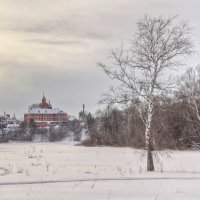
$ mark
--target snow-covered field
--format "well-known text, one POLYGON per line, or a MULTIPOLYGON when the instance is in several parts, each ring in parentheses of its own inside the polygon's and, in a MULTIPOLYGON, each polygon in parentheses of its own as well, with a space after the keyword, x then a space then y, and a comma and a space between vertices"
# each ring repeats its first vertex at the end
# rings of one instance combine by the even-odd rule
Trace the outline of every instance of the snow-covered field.
POLYGON ((169 199, 182 199, 186 200, 195 199, 200 199, 200 153, 197 151, 189 151, 185 152, 177 151, 164 152, 156 153, 156 172, 148 173, 145 169, 146 165, 145 156, 143 151, 129 148, 93 147, 89 147, 75 146, 63 143, 10 143, 10 144, 0 144, 0 200, 86 200, 102 199, 106 200, 117 199, 115 200, 151 199, 160 199, 164 200, 169 199), (40 183, 38 182, 50 181, 52 183, 40 183), (26 182, 30 184, 18 184, 26 182), (127 178, 132 180, 123 180, 127 178))

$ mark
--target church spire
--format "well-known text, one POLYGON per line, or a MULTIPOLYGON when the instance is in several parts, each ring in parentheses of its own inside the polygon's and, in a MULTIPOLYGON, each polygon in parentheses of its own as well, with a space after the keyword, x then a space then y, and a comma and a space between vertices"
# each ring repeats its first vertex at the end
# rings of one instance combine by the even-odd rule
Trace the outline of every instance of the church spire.
POLYGON ((44 90, 43 93, 42 102, 46 102, 46 99, 44 95, 44 90))

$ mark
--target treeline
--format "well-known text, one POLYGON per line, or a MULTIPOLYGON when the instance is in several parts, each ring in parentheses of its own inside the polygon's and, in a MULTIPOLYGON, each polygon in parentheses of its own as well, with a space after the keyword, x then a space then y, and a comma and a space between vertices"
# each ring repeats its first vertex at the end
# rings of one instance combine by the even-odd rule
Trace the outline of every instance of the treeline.
POLYGON ((37 127, 35 122, 34 120, 30 120, 29 122, 25 121, 21 123, 20 127, 17 128, 13 130, 8 131, 5 133, 4 131, 0 136, 0 142, 17 141, 30 141, 47 142, 51 142, 60 141, 66 138, 67 138, 71 141, 80 141, 81 139, 81 133, 83 129, 83 126, 79 120, 75 119, 67 122, 55 123, 50 125, 46 127, 37 127))
MULTIPOLYGON (((194 147, 200 149, 200 75, 200 67, 190 69, 183 75, 179 79, 171 91, 154 99, 154 113, 151 126, 151 130, 153 137, 153 141, 152 141, 154 148, 159 149, 169 148, 173 149, 188 148, 194 147)), ((145 137, 144 139, 145 122, 142 116, 145 116, 146 110, 141 107, 139 100, 134 99, 132 103, 122 109, 119 109, 115 106, 107 106, 106 109, 98 111, 93 119, 88 120, 89 129, 91 138, 84 144, 93 145, 127 146, 141 148, 145 147, 145 137)))

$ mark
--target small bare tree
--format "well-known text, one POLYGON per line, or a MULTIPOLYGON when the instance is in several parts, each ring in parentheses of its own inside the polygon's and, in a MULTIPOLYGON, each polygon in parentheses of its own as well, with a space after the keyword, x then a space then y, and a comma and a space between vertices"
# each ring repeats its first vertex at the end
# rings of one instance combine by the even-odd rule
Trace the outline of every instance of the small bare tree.
POLYGON ((181 142, 186 142, 193 146, 194 146, 199 149, 200 149, 200 66, 195 67, 197 68, 192 68, 188 69, 184 75, 180 78, 180 88, 178 92, 178 97, 179 101, 181 99, 182 103, 185 107, 185 109, 182 109, 183 117, 188 123, 189 125, 189 130, 185 137, 181 138, 181 142))
POLYGON ((170 18, 164 18, 162 17, 156 18, 149 16, 144 16, 137 24, 137 31, 134 39, 131 43, 130 48, 125 49, 122 44, 119 49, 111 49, 110 60, 109 64, 100 63, 98 64, 111 79, 119 80, 120 84, 117 88, 112 87, 109 92, 102 101, 106 101, 110 103, 137 102, 140 106, 141 117, 145 125, 145 144, 147 152, 147 171, 154 171, 153 154, 152 156, 153 146, 152 142, 153 140, 153 136, 151 132, 151 127, 152 119, 155 107, 154 106, 155 98, 168 89, 171 85, 171 76, 168 71, 174 69, 181 64, 180 59, 183 56, 190 55, 193 47, 190 36, 190 29, 187 23, 181 22, 177 23, 176 17, 170 18), (133 100, 137 99, 137 101, 133 100))

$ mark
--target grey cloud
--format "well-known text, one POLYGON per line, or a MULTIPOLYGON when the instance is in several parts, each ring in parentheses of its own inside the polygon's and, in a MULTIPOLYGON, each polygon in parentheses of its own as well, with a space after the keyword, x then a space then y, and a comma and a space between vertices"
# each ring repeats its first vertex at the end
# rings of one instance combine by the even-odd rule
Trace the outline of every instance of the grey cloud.
POLYGON ((72 26, 73 27, 67 20, 52 20, 50 21, 44 21, 39 23, 35 23, 25 24, 18 25, 18 26, 13 28, 13 30, 18 31, 28 32, 33 33, 61 33, 68 32, 68 30, 72 30, 72 26))
POLYGON ((59 20, 53 20, 45 21, 37 23, 32 22, 28 23, 21 24, 13 27, 12 29, 13 31, 17 31, 29 33, 44 34, 54 34, 59 35, 72 36, 80 38, 80 37, 84 38, 95 39, 101 39, 110 38, 111 36, 109 32, 104 30, 102 31, 99 30, 99 26, 97 24, 93 24, 89 26, 87 24, 84 19, 78 19, 75 23, 74 19, 70 20, 72 19, 66 20, 61 19, 59 20))
POLYGON ((86 43, 82 41, 62 40, 48 39, 44 39, 38 38, 36 39, 32 39, 24 40, 24 42, 31 43, 45 44, 50 45, 80 45, 87 46, 87 44, 86 43))

